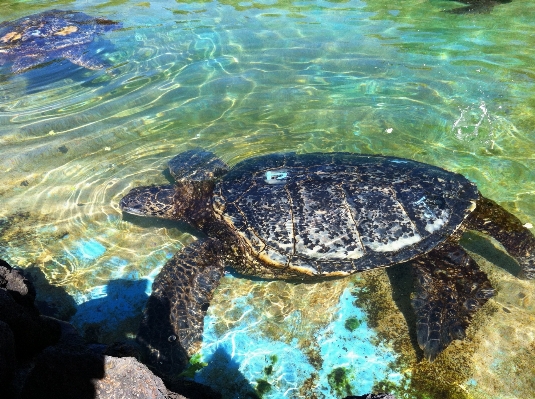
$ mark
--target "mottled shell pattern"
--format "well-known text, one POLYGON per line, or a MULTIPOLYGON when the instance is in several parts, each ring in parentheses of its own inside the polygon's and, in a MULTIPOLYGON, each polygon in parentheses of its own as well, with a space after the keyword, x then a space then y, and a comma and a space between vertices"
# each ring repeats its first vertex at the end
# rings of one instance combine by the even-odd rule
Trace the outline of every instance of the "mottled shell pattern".
POLYGON ((253 254, 273 267, 294 269, 299 273, 322 276, 343 275, 409 260, 431 250, 457 231, 479 197, 478 189, 463 176, 436 167, 405 159, 342 153, 297 155, 293 153, 267 155, 246 160, 238 164, 216 184, 213 204, 216 215, 225 221, 252 250, 253 254))
POLYGON ((5 21, 0 24, 0 65, 9 62, 14 62, 13 71, 20 72, 56 58, 65 58, 76 64, 92 69, 99 69, 105 66, 102 63, 92 59, 90 55, 84 53, 86 45, 92 42, 97 35, 120 27, 121 23, 101 18, 95 18, 81 12, 56 10, 50 10, 40 13, 24 17, 14 21, 5 21))

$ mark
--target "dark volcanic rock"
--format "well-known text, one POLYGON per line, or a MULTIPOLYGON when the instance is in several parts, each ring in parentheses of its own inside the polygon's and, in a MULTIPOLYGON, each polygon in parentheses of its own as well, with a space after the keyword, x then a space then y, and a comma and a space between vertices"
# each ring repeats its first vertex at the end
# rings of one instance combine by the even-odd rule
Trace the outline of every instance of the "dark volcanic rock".
POLYGON ((25 278, 21 271, 13 269, 8 263, 0 259, 0 397, 19 399, 50 398, 59 399, 107 399, 136 397, 150 399, 187 399, 182 396, 167 390, 161 379, 153 374, 147 367, 136 360, 137 348, 126 343, 117 343, 109 346, 100 344, 87 345, 76 329, 69 323, 41 315, 35 305, 35 290, 30 281, 25 278))
POLYGON ((26 279, 22 275, 19 271, 15 270, 6 262, 0 260, 0 320, 7 324, 11 330, 14 337, 16 354, 18 358, 27 359, 33 356, 38 352, 48 346, 58 341, 60 337, 60 327, 56 320, 40 316, 38 311, 34 304, 35 296, 35 291, 32 284, 26 279))
MULTIPOLYGON (((83 339, 74 327, 68 323, 61 321, 62 331, 62 337, 58 343, 43 350, 34 360, 35 365, 31 370, 25 381, 20 399, 29 399, 37 397, 89 399, 114 399, 136 397, 150 399, 168 399, 170 396, 162 380, 156 376, 144 365, 139 362, 133 357, 111 357, 104 353, 113 353, 118 356, 135 353, 135 349, 125 344, 114 344, 107 347, 103 345, 86 345, 83 339)), ((179 399, 184 397, 175 396, 179 399)))
POLYGON ((11 379, 16 366, 15 349, 15 342, 13 334, 9 326, 0 320, 0 386, 5 387, 11 379))
POLYGON ((44 349, 35 360, 35 365, 26 379, 21 395, 21 399, 31 399, 39 397, 62 399, 74 398, 85 399, 94 399, 96 391, 92 379, 104 377, 104 362, 102 357, 87 350, 81 350, 65 345, 57 345, 44 349))
POLYGON ((36 314, 38 313, 36 308, 34 306, 34 302, 36 294, 33 286, 18 270, 14 270, 7 262, 0 260, 0 288, 8 291, 16 302, 29 309, 33 309, 36 314))

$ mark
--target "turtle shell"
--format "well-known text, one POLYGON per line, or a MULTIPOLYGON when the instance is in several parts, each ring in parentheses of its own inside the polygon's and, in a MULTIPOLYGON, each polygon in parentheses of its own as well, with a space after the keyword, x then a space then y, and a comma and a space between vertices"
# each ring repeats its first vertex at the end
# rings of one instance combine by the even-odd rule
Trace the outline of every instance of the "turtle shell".
POLYGON ((321 153, 303 154, 287 153, 262 156, 246 160, 238 164, 217 183, 214 194, 213 209, 252 250, 253 254, 272 267, 292 269, 292 274, 301 273, 308 275, 342 275, 406 261, 431 250, 457 231, 479 197, 477 188, 463 176, 437 167, 405 159, 344 153, 321 153))
POLYGON ((96 34, 103 32, 106 28, 106 24, 99 21, 112 22, 93 18, 81 12, 53 10, 22 18, 15 21, 0 23, 0 43, 3 48, 7 49, 16 48, 19 53, 30 54, 41 51, 49 51, 59 49, 68 46, 85 44, 91 42, 96 34))
POLYGON ((56 58, 66 58, 74 62, 92 69, 97 69, 103 65, 89 63, 88 56, 84 52, 84 47, 93 41, 96 36, 104 32, 119 28, 121 24, 117 22, 101 18, 95 18, 81 12, 56 10, 51 10, 24 17, 14 21, 5 21, 0 24, 0 65, 6 62, 19 61, 20 65, 15 66, 15 71, 21 71, 56 58))

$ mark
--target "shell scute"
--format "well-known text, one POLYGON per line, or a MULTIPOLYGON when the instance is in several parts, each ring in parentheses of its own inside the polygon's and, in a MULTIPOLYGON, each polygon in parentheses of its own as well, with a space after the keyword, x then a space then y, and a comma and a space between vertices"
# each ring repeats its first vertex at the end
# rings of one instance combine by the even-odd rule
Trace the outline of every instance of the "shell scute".
POLYGON ((295 230, 296 252, 302 255, 312 258, 347 259, 357 259, 363 256, 364 251, 357 232, 342 188, 337 184, 326 184, 320 181, 311 180, 289 185, 288 189, 292 200, 292 208, 295 230))
POLYGON ((253 184, 248 191, 235 202, 236 206, 246 219, 248 225, 254 229, 263 240, 280 251, 287 253, 293 253, 294 244, 292 218, 289 198, 288 197, 284 186, 280 185, 271 186, 266 184, 253 184))

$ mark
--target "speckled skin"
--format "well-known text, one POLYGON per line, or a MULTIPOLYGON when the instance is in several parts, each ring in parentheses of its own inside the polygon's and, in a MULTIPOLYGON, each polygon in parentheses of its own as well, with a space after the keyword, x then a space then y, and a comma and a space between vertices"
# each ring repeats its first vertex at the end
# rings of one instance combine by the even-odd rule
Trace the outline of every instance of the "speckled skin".
POLYGON ((85 53, 87 45, 92 42, 97 35, 121 27, 120 23, 102 18, 94 18, 81 12, 54 10, 24 17, 14 21, 5 21, 0 24, 0 65, 9 62, 13 63, 11 68, 14 73, 20 73, 38 65, 56 59, 66 58, 73 63, 89 69, 100 69, 105 67, 104 62, 85 53))
POLYGON ((432 166, 405 159, 344 153, 272 154, 245 160, 227 172, 227 167, 211 153, 193 149, 170 160, 170 171, 177 181, 174 186, 135 188, 120 201, 123 211, 144 216, 154 216, 186 221, 209 237, 184 249, 166 264, 153 285, 153 292, 145 311, 138 338, 148 349, 149 363, 165 378, 170 378, 184 367, 188 359, 200 346, 205 314, 225 265, 230 265, 243 274, 261 277, 311 281, 341 276, 413 260, 416 291, 413 303, 417 318, 418 341, 427 359, 432 360, 446 348, 453 339, 462 339, 473 315, 494 293, 487 277, 457 243, 465 228, 477 229, 496 238, 519 261, 525 278, 535 278, 535 238, 518 219, 493 202, 482 197, 475 186, 463 176, 432 166))
POLYGON ((207 240, 196 242, 175 255, 161 271, 154 283, 138 333, 138 341, 146 351, 146 363, 154 368, 164 379, 169 380, 187 364, 191 355, 198 351, 202 342, 203 320, 213 295, 213 292, 224 272, 220 242, 216 240, 207 240))

